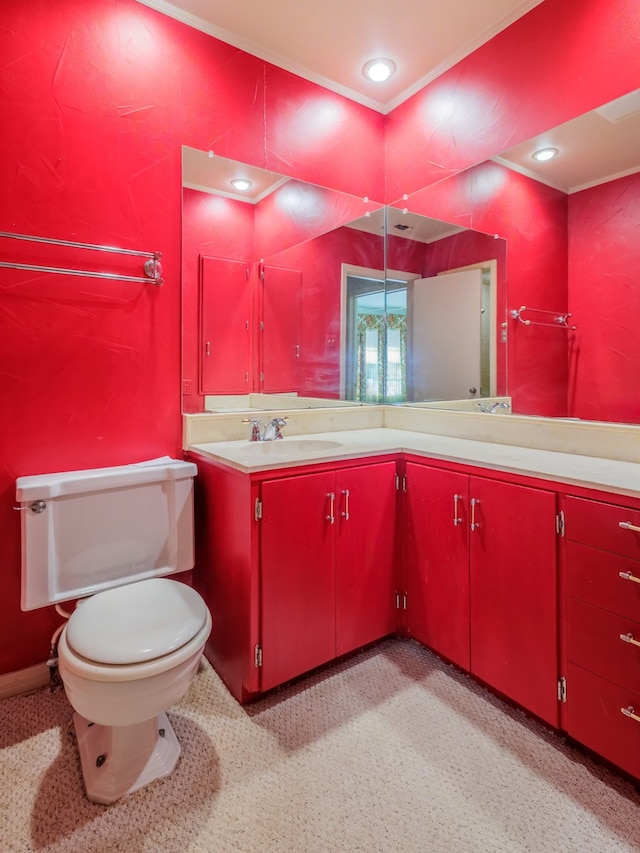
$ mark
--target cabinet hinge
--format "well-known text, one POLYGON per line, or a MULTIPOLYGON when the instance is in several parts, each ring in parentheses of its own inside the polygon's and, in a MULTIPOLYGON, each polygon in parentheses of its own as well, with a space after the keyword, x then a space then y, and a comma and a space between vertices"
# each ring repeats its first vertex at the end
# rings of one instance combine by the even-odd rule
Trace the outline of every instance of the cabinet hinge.
POLYGON ((562 677, 558 679, 557 692, 558 701, 565 702, 567 701, 567 694, 566 677, 562 677))
POLYGON ((407 490, 406 475, 401 476, 396 473, 395 482, 396 491, 401 491, 406 492, 407 490))
POLYGON ((407 610, 407 593, 401 593, 397 592, 395 596, 396 603, 395 604, 396 609, 401 610, 407 610))
POLYGON ((564 511, 559 511, 556 515, 556 533, 562 537, 565 535, 565 524, 564 511))
POLYGON ((254 663, 255 667, 262 667, 263 663, 263 652, 262 647, 256 643, 254 653, 254 663))
POLYGON ((262 514, 263 506, 262 502, 260 498, 256 498, 255 502, 254 513, 254 517, 256 521, 262 520, 262 514))

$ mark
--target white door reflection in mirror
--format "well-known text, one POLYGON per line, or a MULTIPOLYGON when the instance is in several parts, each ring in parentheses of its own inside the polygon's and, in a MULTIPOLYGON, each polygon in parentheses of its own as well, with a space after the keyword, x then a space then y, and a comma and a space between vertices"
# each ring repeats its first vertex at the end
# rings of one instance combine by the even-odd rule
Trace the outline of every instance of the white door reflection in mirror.
MULTIPOLYGON (((482 272, 480 268, 414 280, 409 287, 408 310, 408 361, 411 366, 408 378, 408 394, 411 400, 465 399, 483 395, 481 372, 482 290, 482 272)), ((483 396, 488 396, 490 389, 486 389, 483 396)))

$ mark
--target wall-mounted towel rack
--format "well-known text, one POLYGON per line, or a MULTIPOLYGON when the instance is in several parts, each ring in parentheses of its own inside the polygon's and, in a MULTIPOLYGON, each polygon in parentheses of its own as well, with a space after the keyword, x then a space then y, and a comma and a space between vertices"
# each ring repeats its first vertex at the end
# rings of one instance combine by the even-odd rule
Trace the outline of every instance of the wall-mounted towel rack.
POLYGON ((121 254, 147 258, 143 265, 143 270, 146 277, 139 277, 99 271, 91 271, 31 264, 27 264, 11 262, 0 262, 0 267, 5 268, 70 275, 151 284, 158 286, 163 284, 161 257, 161 252, 141 252, 133 250, 48 238, 5 232, 0 232, 0 237, 4 238, 96 251, 121 254))
POLYGON ((570 313, 562 313, 541 309, 531 308, 526 306, 522 306, 518 309, 511 310, 511 316, 526 326, 533 325, 554 327, 575 330, 577 327, 568 323, 569 318, 573 315, 570 313), (526 311, 553 316, 554 322, 544 322, 533 319, 526 319, 522 317, 522 313, 526 311))

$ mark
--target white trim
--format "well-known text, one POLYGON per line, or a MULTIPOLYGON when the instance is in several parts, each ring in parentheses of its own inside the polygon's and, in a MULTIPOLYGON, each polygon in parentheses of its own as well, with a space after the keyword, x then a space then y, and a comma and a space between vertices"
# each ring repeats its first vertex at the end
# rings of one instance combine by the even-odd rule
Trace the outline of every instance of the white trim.
POLYGON ((43 687, 49 684, 50 678, 49 668, 46 664, 42 663, 20 670, 0 675, 0 700, 32 691, 43 687))
POLYGON ((422 89, 486 43, 537 6, 541 4, 544 0, 527 0, 503 17, 487 30, 451 55, 444 61, 387 103, 381 106, 380 111, 384 114, 388 114, 422 89))
POLYGON ((508 160, 499 155, 493 155, 490 160, 510 170, 520 174, 542 184, 550 187, 566 194, 570 191, 568 187, 561 185, 543 177, 535 171, 508 160))
POLYGON ((568 192, 572 194, 601 185, 601 184, 608 183, 627 176, 640 172, 640 165, 637 165, 628 169, 583 184, 570 188, 568 192))
POLYGON ((486 43, 517 20, 539 5, 544 0, 526 0, 484 32, 454 53, 446 60, 396 96, 387 103, 383 103, 298 65, 256 44, 181 9, 163 0, 136 0, 142 4, 267 62, 336 93, 364 106, 386 115, 438 77, 486 43))

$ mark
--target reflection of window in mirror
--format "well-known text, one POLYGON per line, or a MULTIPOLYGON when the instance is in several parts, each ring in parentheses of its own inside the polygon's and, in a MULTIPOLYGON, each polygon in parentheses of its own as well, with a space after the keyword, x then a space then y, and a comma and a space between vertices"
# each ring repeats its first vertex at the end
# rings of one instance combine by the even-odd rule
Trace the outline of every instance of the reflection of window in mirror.
POLYGON ((349 399, 370 403, 401 402, 406 399, 406 378, 407 374, 406 343, 407 281, 386 281, 382 271, 352 269, 346 273, 344 281, 345 325, 343 339, 345 343, 342 361, 343 393, 349 399))

